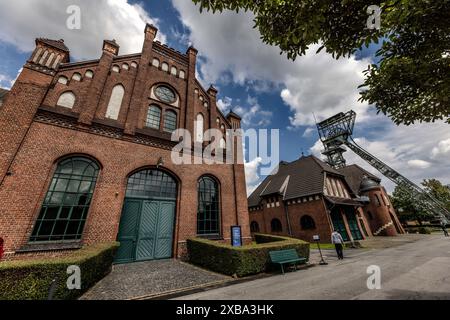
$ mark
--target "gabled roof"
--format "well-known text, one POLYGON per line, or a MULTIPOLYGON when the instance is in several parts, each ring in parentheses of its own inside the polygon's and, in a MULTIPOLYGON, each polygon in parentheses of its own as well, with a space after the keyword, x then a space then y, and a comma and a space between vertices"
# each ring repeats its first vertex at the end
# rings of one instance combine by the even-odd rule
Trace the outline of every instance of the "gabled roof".
POLYGON ((284 162, 280 162, 279 168, 277 173, 266 178, 250 196, 248 200, 250 206, 257 206, 263 197, 275 194, 282 194, 284 200, 294 199, 300 197, 324 193, 324 172, 337 176, 344 177, 341 173, 334 169, 324 162, 313 156, 306 156, 290 163, 284 162))
POLYGON ((55 40, 44 38, 39 38, 35 41, 39 41, 44 43, 57 49, 64 51, 69 52, 69 50, 65 44, 64 45, 64 40, 55 40))
POLYGON ((228 118, 231 117, 238 118, 236 119, 242 120, 242 119, 239 115, 234 112, 232 111, 234 110, 230 110, 230 111, 227 115, 226 117, 228 118))
POLYGON ((344 175, 347 182, 355 194, 359 194, 360 186, 365 175, 379 184, 381 181, 381 179, 359 166, 355 164, 353 164, 340 169, 339 170, 340 173, 344 175))

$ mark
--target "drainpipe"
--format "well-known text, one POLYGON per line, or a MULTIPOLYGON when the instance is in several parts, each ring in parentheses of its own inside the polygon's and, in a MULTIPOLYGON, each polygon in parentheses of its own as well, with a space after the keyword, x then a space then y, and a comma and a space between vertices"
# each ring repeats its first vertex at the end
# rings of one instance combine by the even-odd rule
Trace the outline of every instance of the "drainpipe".
POLYGON ((233 178, 234 194, 234 199, 235 211, 236 225, 239 226, 239 217, 238 210, 237 195, 236 180, 236 176, 235 172, 236 168, 235 164, 232 165, 233 174, 233 178))
POLYGON ((291 227, 290 218, 288 210, 287 202, 283 202, 284 209, 286 217, 288 229, 288 232, 291 237, 293 237, 293 235, 291 227))

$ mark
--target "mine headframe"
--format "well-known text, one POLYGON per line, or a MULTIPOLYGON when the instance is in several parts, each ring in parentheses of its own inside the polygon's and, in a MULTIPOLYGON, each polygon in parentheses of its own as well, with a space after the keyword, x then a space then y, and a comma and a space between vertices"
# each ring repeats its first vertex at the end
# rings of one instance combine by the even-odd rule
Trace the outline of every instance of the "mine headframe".
POLYGON ((350 149, 357 155, 401 188, 407 192, 414 198, 426 205, 432 215, 445 221, 449 221, 450 217, 450 213, 440 201, 436 199, 413 182, 364 149, 355 142, 352 137, 356 116, 355 111, 350 111, 346 113, 340 113, 317 124, 319 135, 325 149, 322 153, 327 157, 328 164, 334 168, 339 169, 346 166, 346 162, 343 154, 347 151, 346 147, 350 149))
POLYGON ((346 162, 343 155, 347 150, 343 146, 353 134, 353 129, 355 124, 356 114, 353 110, 346 113, 340 113, 332 117, 317 124, 318 131, 322 142, 325 148, 323 154, 327 157, 327 161, 333 168, 341 168, 346 166, 346 162))

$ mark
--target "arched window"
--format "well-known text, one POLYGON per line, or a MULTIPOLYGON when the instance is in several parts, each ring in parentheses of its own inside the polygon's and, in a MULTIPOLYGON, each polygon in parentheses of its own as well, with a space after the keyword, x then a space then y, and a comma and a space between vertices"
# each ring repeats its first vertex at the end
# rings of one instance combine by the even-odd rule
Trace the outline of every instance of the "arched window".
POLYGON ((125 64, 122 64, 122 69, 127 70, 129 70, 129 65, 127 63, 123 63, 125 64))
POLYGON ((82 77, 80 73, 74 73, 72 77, 72 80, 79 81, 83 80, 82 79, 82 77))
POLYGON ((271 222, 271 231, 274 232, 282 232, 282 225, 280 220, 278 219, 273 219, 271 222))
POLYGON ((381 206, 381 201, 378 195, 379 194, 375 194, 374 196, 376 205, 379 206, 381 206))
POLYGON ((160 85, 154 89, 155 96, 160 100, 168 104, 172 104, 176 102, 177 100, 177 96, 173 90, 167 86, 163 85, 160 85))
POLYGON ((169 65, 168 64, 164 62, 163 64, 162 62, 162 68, 161 66, 162 71, 163 71, 167 72, 169 69, 169 65))
POLYGON ((156 58, 154 58, 152 62, 152 64, 153 66, 158 68, 160 65, 160 61, 156 58))
POLYGON ((198 114, 196 119, 195 126, 195 141, 198 142, 203 142, 204 128, 204 118, 202 114, 198 114))
POLYGON ((57 167, 34 227, 30 240, 31 242, 50 241, 76 240, 81 238, 94 191, 99 171, 99 166, 96 162, 84 157, 73 157, 60 162, 57 167))
POLYGON ((47 61, 45 66, 48 67, 50 67, 52 62, 53 62, 54 56, 55 58, 55 53, 51 53, 51 54, 47 61))
POLYGON ((120 72, 120 67, 117 65, 115 65, 112 67, 112 71, 118 73, 120 72))
POLYGON ((146 126, 151 128, 159 130, 160 129, 161 119, 161 110, 158 106, 154 105, 151 105, 149 108, 148 114, 147 115, 146 126))
POLYGON ((198 181, 198 205, 197 228, 198 235, 207 236, 220 236, 220 211, 219 188, 218 183, 213 178, 205 176, 198 181))
POLYGON ((316 228, 314 219, 310 216, 306 215, 302 217, 300 222, 302 230, 311 230, 316 228))
POLYGON ((85 73, 85 77, 88 78, 93 78, 94 74, 95 73, 91 70, 87 70, 85 73))
POLYGON ((121 85, 117 85, 113 88, 112 92, 107 109, 106 116, 106 118, 117 120, 119 115, 125 91, 124 87, 121 85))
POLYGON ((66 92, 62 94, 61 95, 58 100, 57 105, 58 106, 64 107, 72 109, 75 103, 76 98, 73 92, 66 92))
POLYGON ((137 68, 138 66, 138 65, 134 60, 131 64, 132 69, 133 68, 137 68))
POLYGON ((57 56, 53 64, 52 68, 55 69, 56 69, 62 59, 62 55, 57 55, 57 56))
POLYGON ((252 233, 256 233, 260 232, 259 225, 257 222, 253 221, 252 221, 250 225, 250 229, 252 233))
POLYGON ((169 110, 165 112, 164 123, 164 131, 171 133, 176 130, 177 126, 177 114, 173 111, 169 110))
POLYGON ((179 74, 179 78, 184 79, 185 79, 185 71, 181 70, 180 70, 179 74))
POLYGON ((58 79, 58 83, 60 83, 64 85, 67 85, 68 81, 68 78, 64 76, 60 76, 58 79))
POLYGON ((178 72, 177 68, 173 66, 171 69, 171 74, 176 76, 178 72))
POLYGON ((44 65, 44 63, 49 53, 50 52, 46 50, 42 56, 39 62, 40 65, 44 65))
POLYGON ((32 61, 36 63, 40 57, 41 54, 43 50, 43 48, 39 48, 36 52, 34 56, 32 61))

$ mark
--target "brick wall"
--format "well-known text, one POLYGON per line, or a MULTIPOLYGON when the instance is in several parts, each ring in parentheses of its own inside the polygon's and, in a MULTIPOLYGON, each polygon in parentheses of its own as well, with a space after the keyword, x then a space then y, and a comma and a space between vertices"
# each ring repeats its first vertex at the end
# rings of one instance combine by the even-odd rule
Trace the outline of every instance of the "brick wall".
POLYGON ((180 182, 176 216, 174 251, 176 256, 183 256, 185 239, 196 236, 197 226, 197 181, 204 174, 214 175, 220 183, 221 197, 221 228, 224 241, 230 241, 230 226, 238 224, 242 226, 244 241, 249 243, 250 239, 244 165, 173 165, 166 139, 171 135, 161 131, 144 129, 149 104, 156 102, 164 109, 174 110, 177 114, 178 127, 186 127, 192 131, 195 118, 199 112, 205 116, 205 131, 211 126, 231 128, 230 123, 216 109, 216 89, 204 90, 195 78, 196 50, 190 47, 184 55, 153 41, 157 30, 147 25, 144 47, 141 54, 122 56, 111 50, 112 42, 105 42, 102 57, 98 60, 61 65, 58 70, 45 70, 29 61, 11 91, 0 113, 0 127, 2 138, 0 142, 0 170, 2 182, 0 189, 0 235, 5 241, 5 250, 9 256, 27 243, 34 224, 58 161, 69 155, 84 155, 99 161, 101 169, 83 236, 83 244, 116 240, 126 188, 127 177, 137 170, 156 166, 159 159, 163 158, 164 164, 161 169, 169 172, 180 182), (118 120, 105 119, 106 110, 113 87, 118 84, 124 85, 125 93, 118 120), (153 86, 163 83, 171 87, 178 95, 179 103, 176 107, 152 99, 151 92, 153 86), (72 91, 77 98, 73 109, 56 106, 59 96, 66 91, 72 91), (152 66, 151 62, 155 57, 169 64, 168 72, 152 66), (40 120, 37 113, 43 111, 55 115, 55 119, 46 123, 40 120), (93 126, 100 123, 118 134, 110 134, 93 130, 93 126), (172 65, 185 72, 185 79, 169 73, 172 65), (138 130, 152 145, 141 143, 134 138, 138 130), (118 73, 111 70, 114 65, 121 66, 125 63, 129 64, 129 70, 121 69, 118 73), (60 75, 70 79, 67 84, 57 83, 60 75), (81 81, 72 80, 73 73, 81 73, 81 81), (93 71, 93 79, 85 76, 88 70, 93 71), (59 120, 64 115, 70 120, 59 120), (136 69, 130 65, 136 62, 136 69))

